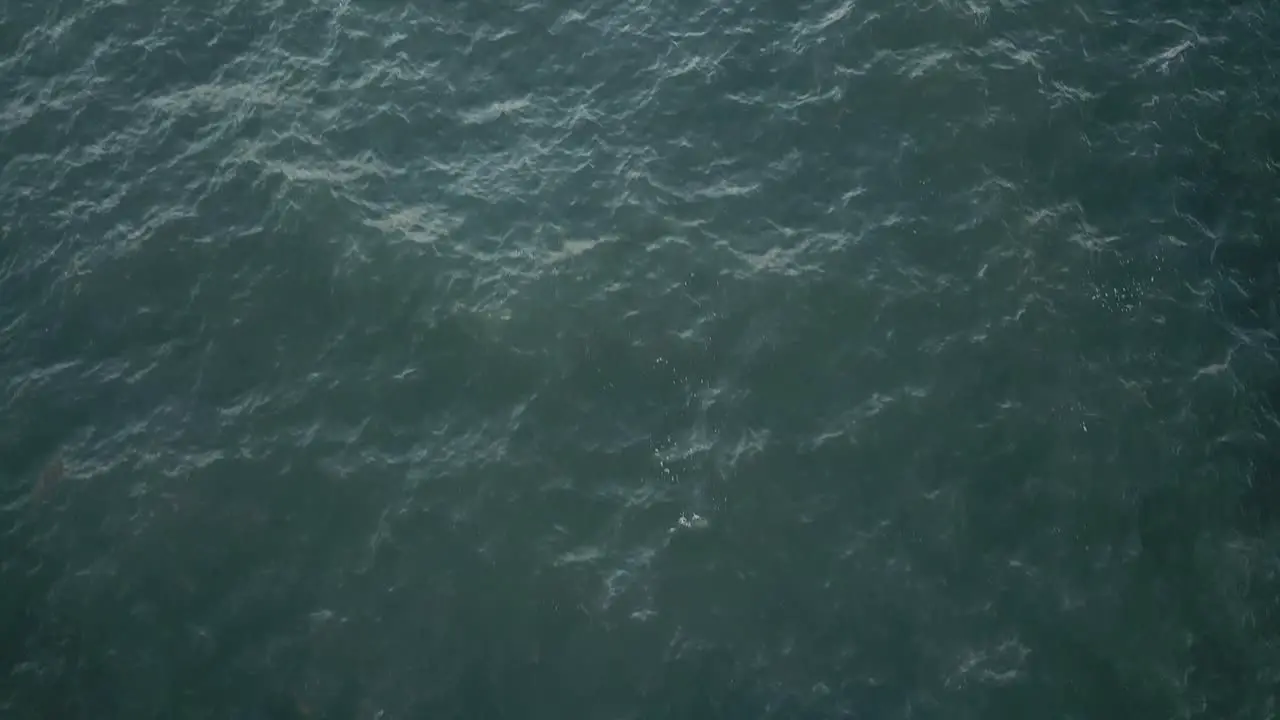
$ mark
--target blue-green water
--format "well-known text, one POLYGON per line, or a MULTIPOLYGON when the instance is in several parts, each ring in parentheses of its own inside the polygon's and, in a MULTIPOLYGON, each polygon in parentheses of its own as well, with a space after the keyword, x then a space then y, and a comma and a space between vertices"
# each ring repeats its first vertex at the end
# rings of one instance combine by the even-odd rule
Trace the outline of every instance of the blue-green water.
POLYGON ((660 3, 389 3, 379 0, 174 3, 8 0, 0 11, 0 717, 53 718, 1274 718, 1280 677, 1280 336, 1280 12, 1263 0, 1223 3, 995 0, 660 3))

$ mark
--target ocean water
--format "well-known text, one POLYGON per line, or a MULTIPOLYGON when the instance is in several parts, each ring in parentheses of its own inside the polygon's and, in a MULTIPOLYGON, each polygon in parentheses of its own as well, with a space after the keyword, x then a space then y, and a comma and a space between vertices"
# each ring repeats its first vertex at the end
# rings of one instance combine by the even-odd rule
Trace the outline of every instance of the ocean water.
POLYGON ((0 716, 16 720, 146 718, 601 718, 1274 718, 1280 677, 1280 297, 1280 12, 1269 2, 979 0, 513 2, 1 0, 0 25, 0 716))

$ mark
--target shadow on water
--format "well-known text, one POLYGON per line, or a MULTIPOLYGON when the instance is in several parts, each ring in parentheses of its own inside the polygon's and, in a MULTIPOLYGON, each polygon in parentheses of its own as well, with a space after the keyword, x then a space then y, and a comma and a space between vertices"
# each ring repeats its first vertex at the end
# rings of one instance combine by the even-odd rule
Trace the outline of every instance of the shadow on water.
MULTIPOLYGON (((1198 177, 1187 178, 1186 186, 1200 188, 1183 203, 1183 210, 1207 232, 1207 252, 1202 255, 1215 282, 1215 299, 1222 324, 1239 341, 1243 338, 1274 365, 1280 352, 1280 169, 1280 132, 1269 133, 1251 155, 1252 162, 1242 168, 1222 157, 1214 158, 1198 177)), ((1245 402, 1254 414, 1254 430, 1263 439, 1244 448, 1227 447, 1226 451, 1244 455, 1242 462, 1251 469, 1250 483, 1241 498, 1241 514, 1253 533, 1265 532, 1280 522, 1280 401, 1280 373, 1272 372, 1245 402)))
POLYGON ((1267 701, 1259 696, 1254 679, 1269 662, 1263 649, 1280 636, 1280 608, 1275 601, 1280 586, 1274 572, 1261 568, 1250 569, 1242 600, 1252 618, 1234 617, 1213 590, 1218 584, 1201 551, 1206 535, 1197 530, 1208 526, 1219 543, 1224 532, 1272 554, 1280 528, 1280 374, 1274 371, 1280 347, 1280 135, 1272 131, 1249 137, 1249 148, 1240 148, 1241 138, 1220 138, 1220 144, 1229 150, 1197 161, 1178 181, 1177 209, 1202 238, 1201 273, 1212 279, 1213 309, 1225 344, 1245 343, 1252 356, 1263 356, 1269 369, 1260 373, 1240 372, 1244 382, 1258 383, 1231 401, 1230 416, 1246 418, 1247 432, 1230 433, 1237 440, 1212 440, 1223 433, 1221 412, 1208 411, 1199 419, 1204 428, 1203 472, 1192 472, 1184 482, 1155 489, 1140 499, 1136 520, 1145 558, 1140 569, 1188 629, 1188 673, 1184 679, 1189 693, 1200 697, 1208 717, 1240 716, 1240 711, 1260 712, 1267 701))

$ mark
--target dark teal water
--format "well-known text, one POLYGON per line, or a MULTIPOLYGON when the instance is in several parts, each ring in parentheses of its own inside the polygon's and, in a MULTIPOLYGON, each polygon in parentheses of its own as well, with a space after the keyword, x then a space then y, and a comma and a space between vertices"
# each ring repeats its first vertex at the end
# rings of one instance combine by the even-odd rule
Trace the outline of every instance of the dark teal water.
POLYGON ((376 0, 177 3, 7 0, 0 4, 0 710, 3 718, 383 718, 1274 718, 1280 677, 1280 312, 1280 13, 1268 2, 993 1, 392 3, 376 0))

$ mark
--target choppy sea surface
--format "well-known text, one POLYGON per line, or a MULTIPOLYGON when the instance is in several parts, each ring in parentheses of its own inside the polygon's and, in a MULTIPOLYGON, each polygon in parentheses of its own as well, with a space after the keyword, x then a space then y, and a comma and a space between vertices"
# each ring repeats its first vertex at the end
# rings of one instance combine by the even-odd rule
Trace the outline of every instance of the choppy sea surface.
POLYGON ((513 2, 0 0, 0 715, 7 719, 820 718, 1275 718, 1280 680, 1280 10, 1271 2, 973 0, 513 2))

